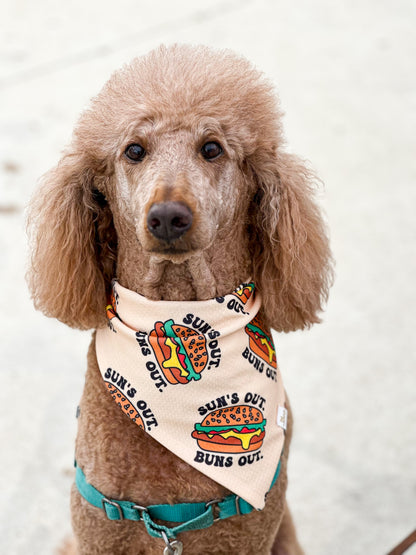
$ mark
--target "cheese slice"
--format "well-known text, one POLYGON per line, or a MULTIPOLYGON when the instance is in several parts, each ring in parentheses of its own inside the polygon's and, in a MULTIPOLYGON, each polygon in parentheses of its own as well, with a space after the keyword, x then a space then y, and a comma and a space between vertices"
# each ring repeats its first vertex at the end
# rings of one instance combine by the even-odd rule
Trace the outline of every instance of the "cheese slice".
POLYGON ((275 353, 275 350, 270 346, 269 341, 265 338, 261 338, 261 344, 266 346, 266 347, 268 351, 268 355, 270 363, 274 362, 273 361, 273 357, 275 353))
POLYGON ((232 430, 223 433, 217 434, 226 439, 230 437, 235 437, 241 441, 243 449, 246 450, 249 448, 250 442, 252 438, 252 437, 260 435, 262 431, 263 430, 259 429, 253 432, 243 433, 239 433, 232 430))
POLYGON ((163 368, 178 368, 180 371, 180 375, 184 377, 188 376, 190 374, 183 367, 179 360, 177 353, 176 345, 169 336, 166 340, 166 344, 171 350, 171 355, 169 359, 165 360, 162 364, 163 368))

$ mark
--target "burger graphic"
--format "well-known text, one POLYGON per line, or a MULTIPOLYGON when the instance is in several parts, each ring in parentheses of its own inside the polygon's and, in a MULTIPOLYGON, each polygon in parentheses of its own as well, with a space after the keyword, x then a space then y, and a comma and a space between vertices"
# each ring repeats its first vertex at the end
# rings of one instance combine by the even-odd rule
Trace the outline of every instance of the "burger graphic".
POLYGON ((263 326, 259 318, 256 316, 251 322, 246 325, 245 330, 249 338, 249 349, 268 364, 274 368, 277 368, 276 355, 273 341, 271 336, 264 331, 263 326))
POLYGON ((251 282, 247 284, 243 284, 234 291, 233 294, 245 305, 252 294, 254 290, 255 286, 253 282, 251 282))
POLYGON ((191 328, 177 324, 176 325, 172 319, 165 322, 156 322, 153 329, 149 335, 149 342, 153 350, 160 368, 170 384, 186 384, 194 380, 198 381, 201 377, 201 373, 205 368, 208 362, 208 357, 205 337, 191 328))
POLYGON ((112 305, 110 304, 106 306, 106 314, 109 321, 117 316, 115 311, 112 305))
POLYGON ((140 415, 131 402, 119 389, 110 382, 106 382, 107 388, 114 400, 117 404, 130 419, 138 425, 141 429, 146 430, 142 419, 140 415))
POLYGON ((192 437, 197 440, 198 445, 202 450, 224 453, 244 453, 257 450, 262 446, 265 435, 265 430, 266 420, 264 420, 261 411, 248 405, 235 405, 237 406, 223 408, 215 410, 207 414, 201 423, 195 424, 195 429, 192 433, 192 437))
POLYGON ((114 291, 113 291, 109 300, 110 300, 109 304, 107 304, 106 309, 106 314, 109 321, 114 318, 117 317, 116 308, 115 310, 116 304, 116 300, 115 296, 114 291))

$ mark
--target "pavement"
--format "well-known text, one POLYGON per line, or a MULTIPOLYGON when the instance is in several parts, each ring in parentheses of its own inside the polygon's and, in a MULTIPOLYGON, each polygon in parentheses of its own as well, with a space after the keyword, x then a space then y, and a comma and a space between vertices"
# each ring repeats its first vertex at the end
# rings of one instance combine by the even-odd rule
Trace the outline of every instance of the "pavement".
POLYGON ((325 184, 322 200, 330 226, 337 276, 323 322, 309 331, 275 336, 280 364, 295 414, 295 433, 290 461, 288 497, 303 547, 308 555, 384 555, 416 527, 416 350, 415 346, 416 208, 416 36, 414 31, 416 4, 411 0, 393 3, 386 0, 337 3, 326 0, 287 2, 272 0, 211 0, 208 5, 190 2, 79 0, 63 3, 40 0, 33 2, 1 2, 0 11, 0 248, 2 254, 0 344, 2 385, 0 389, 1 441, 0 552, 10 555, 51 554, 70 531, 68 504, 76 426, 75 410, 82 391, 89 333, 73 330, 34 311, 24 280, 27 252, 23 213, 39 177, 57 161, 79 114, 115 68, 161 43, 188 42, 231 48, 247 56, 274 81, 281 97, 289 149, 310 160, 325 184))

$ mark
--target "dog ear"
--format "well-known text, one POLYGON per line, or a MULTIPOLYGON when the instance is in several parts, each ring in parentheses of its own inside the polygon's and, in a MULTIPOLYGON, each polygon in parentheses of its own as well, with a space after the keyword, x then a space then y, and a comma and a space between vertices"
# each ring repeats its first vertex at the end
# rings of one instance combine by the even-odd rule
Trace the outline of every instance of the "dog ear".
POLYGON ((31 266, 27 274, 27 280, 36 308, 72 327, 83 329, 94 328, 105 323, 105 311, 106 299, 113 275, 116 252, 116 237, 111 212, 102 191, 105 178, 93 162, 86 159, 86 155, 75 152, 70 152, 64 156, 58 165, 43 177, 40 188, 35 193, 29 206, 28 217, 28 228, 31 245, 31 266))
POLYGON ((259 243, 254 259, 254 279, 263 297, 263 309, 269 325, 278 331, 290 331, 304 328, 320 321, 318 314, 327 298, 329 288, 332 282, 332 262, 327 235, 321 212, 314 200, 314 176, 301 160, 291 154, 262 152, 262 159, 252 166, 257 184, 255 224, 256 233, 255 242, 259 243))

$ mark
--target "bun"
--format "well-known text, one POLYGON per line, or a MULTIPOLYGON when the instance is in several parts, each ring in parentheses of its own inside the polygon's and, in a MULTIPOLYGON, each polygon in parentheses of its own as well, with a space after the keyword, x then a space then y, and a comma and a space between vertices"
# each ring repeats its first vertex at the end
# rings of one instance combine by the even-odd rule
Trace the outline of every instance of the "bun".
POLYGON ((238 405, 236 406, 223 408, 215 410, 207 415, 201 423, 201 427, 216 426, 223 426, 228 427, 234 425, 246 425, 249 427, 250 425, 259 424, 263 421, 263 416, 260 410, 254 407, 247 405, 238 405))
POLYGON ((179 339, 181 341, 195 372, 198 373, 202 372, 207 364, 208 360, 208 355, 206 347, 206 340, 204 336, 198 334, 198 332, 188 327, 180 325, 173 325, 172 328, 179 339))
POLYGON ((116 386, 109 382, 105 382, 108 390, 117 404, 127 416, 141 428, 141 429, 145 429, 143 421, 140 415, 131 402, 126 397, 116 386))
POLYGON ((270 362, 270 358, 267 351, 260 342, 260 345, 258 341, 258 340, 250 334, 249 337, 249 346, 250 350, 260 358, 264 360, 270 364, 273 364, 270 362))

